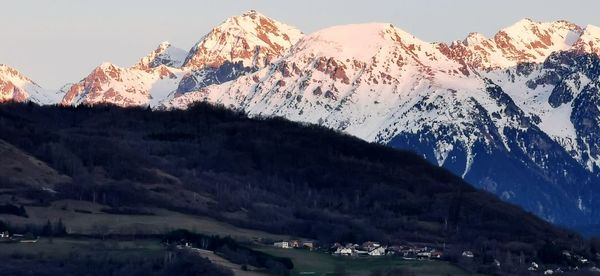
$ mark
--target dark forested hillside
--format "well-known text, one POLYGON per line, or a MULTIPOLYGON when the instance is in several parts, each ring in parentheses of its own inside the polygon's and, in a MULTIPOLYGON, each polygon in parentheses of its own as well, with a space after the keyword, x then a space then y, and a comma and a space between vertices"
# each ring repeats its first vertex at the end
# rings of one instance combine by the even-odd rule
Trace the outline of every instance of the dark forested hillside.
POLYGON ((389 242, 423 242, 452 245, 459 249, 511 251, 541 258, 540 249, 549 247, 575 250, 582 245, 579 238, 489 194, 473 188, 461 179, 413 154, 370 143, 315 126, 304 126, 281 119, 250 119, 242 114, 207 105, 198 105, 186 111, 161 112, 135 108, 95 107, 62 108, 31 105, 8 104, 0 106, 0 139, 35 157, 63 175, 61 183, 47 184, 56 192, 44 192, 35 186, 9 176, 19 171, 5 172, 0 177, 3 187, 17 187, 13 200, 27 200, 43 205, 53 200, 68 198, 99 202, 119 211, 134 210, 145 207, 160 207, 182 212, 206 215, 244 227, 316 239, 323 242, 379 240, 389 242))

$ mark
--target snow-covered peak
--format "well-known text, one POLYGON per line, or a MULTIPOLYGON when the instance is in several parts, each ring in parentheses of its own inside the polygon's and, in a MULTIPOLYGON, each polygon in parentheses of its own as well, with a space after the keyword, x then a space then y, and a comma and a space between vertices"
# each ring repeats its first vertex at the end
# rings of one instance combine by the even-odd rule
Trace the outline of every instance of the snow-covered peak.
POLYGON ((262 68, 284 53, 303 37, 303 33, 295 28, 272 19, 256 11, 249 11, 240 16, 230 17, 202 38, 190 51, 183 66, 188 68, 199 69, 210 67, 218 67, 227 61, 235 63, 241 61, 244 66, 262 68))
POLYGON ((167 41, 165 41, 160 43, 158 47, 152 52, 148 55, 142 58, 134 67, 147 70, 153 68, 157 67, 161 65, 165 65, 171 67, 180 67, 183 63, 187 55, 186 51, 182 49, 174 47, 167 41))
POLYGON ((11 101, 23 102, 30 101, 42 104, 50 104, 54 103, 45 91, 38 85, 29 78, 25 76, 17 70, 7 65, 0 64, 0 102, 11 101))
POLYGON ((567 21, 541 22, 536 22, 529 19, 525 19, 520 21, 513 25, 498 32, 494 37, 494 41, 498 48, 503 52, 504 56, 508 61, 519 62, 525 61, 534 62, 541 62, 553 52, 569 49, 577 40, 582 32, 581 27, 567 21))
POLYGON ((408 33, 399 29, 388 23, 369 23, 367 24, 356 24, 337 26, 327 28, 309 35, 302 39, 292 51, 294 52, 303 51, 309 51, 318 56, 334 57, 343 60, 348 59, 366 62, 370 60, 379 50, 386 46, 402 43, 424 43, 408 33))
POLYGON ((170 47, 171 47, 171 43, 168 41, 164 41, 160 43, 157 49, 161 51, 163 51, 170 47))
POLYGON ((574 49, 578 51, 588 53, 592 53, 600 55, 600 27, 592 25, 587 25, 584 29, 581 36, 574 45, 574 49))
POLYGON ((257 16, 255 15, 265 16, 263 15, 256 10, 252 9, 253 10, 248 10, 247 12, 243 13, 242 17, 243 16, 257 16))
POLYGON ((497 35, 502 36, 502 33, 506 33, 508 37, 517 42, 523 43, 523 47, 528 44, 533 48, 555 47, 570 47, 576 40, 579 35, 581 35, 582 29, 577 25, 567 21, 562 20, 550 22, 539 22, 528 19, 524 19, 500 31, 497 35), (534 45, 537 43, 542 43, 542 45, 534 45))
POLYGON ((179 81, 184 73, 181 69, 169 67, 161 63, 155 67, 146 67, 140 68, 139 64, 130 68, 123 68, 109 62, 104 62, 93 70, 92 72, 81 81, 70 86, 62 99, 61 104, 66 105, 76 105, 85 104, 89 105, 100 104, 112 104, 125 107, 132 106, 153 106, 163 99, 170 93, 176 90, 179 81))
POLYGON ((487 39, 483 34, 475 32, 471 32, 473 33, 469 33, 469 35, 465 39, 463 43, 466 45, 476 45, 481 43, 487 39))
POLYGON ((120 68, 119 66, 107 61, 106 61, 102 63, 97 67, 94 69, 100 69, 105 70, 109 69, 110 70, 120 68))
POLYGON ((544 23, 537 21, 535 21, 530 18, 524 18, 520 20, 507 27, 503 28, 501 31, 518 35, 520 33, 524 33, 531 32, 531 28, 532 29, 544 23))
POLYGON ((472 33, 461 43, 456 43, 451 46, 454 58, 466 63, 475 68, 481 68, 492 69, 513 67, 522 62, 533 62, 542 63, 552 52, 567 50, 572 48, 582 34, 583 29, 575 24, 562 20, 550 22, 538 22, 527 18, 519 21, 508 27, 504 28, 498 32, 491 38, 487 39, 481 35, 472 33))
POLYGON ((584 34, 598 36, 600 36, 600 27, 594 25, 588 24, 584 29, 584 34))
POLYGON ((9 80, 14 83, 18 85, 24 83, 31 83, 32 81, 28 78, 26 77, 17 70, 9 66, 4 64, 0 64, 0 76, 4 79, 9 80))

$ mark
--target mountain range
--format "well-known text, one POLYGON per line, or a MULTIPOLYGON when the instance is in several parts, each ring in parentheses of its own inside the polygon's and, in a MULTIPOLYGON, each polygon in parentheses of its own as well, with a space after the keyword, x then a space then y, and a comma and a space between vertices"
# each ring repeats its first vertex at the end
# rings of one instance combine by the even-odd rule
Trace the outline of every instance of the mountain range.
POLYGON ((231 17, 205 35, 187 52, 164 42, 154 51, 128 69, 109 63, 102 64, 83 79, 56 92, 46 91, 7 65, 0 68, 0 94, 2 100, 31 101, 42 104, 82 105, 113 104, 120 106, 148 106, 158 109, 181 109, 197 102, 208 102, 243 111, 252 116, 279 116, 295 121, 321 125, 350 134, 367 141, 413 151, 460 176, 473 185, 495 194, 504 200, 518 204, 549 221, 570 226, 600 223, 600 28, 590 25, 583 27, 564 21, 542 23, 525 19, 499 31, 491 39, 473 32, 464 39, 448 43, 426 42, 390 24, 376 23, 335 26, 306 35, 299 30, 254 11, 239 16, 231 17))

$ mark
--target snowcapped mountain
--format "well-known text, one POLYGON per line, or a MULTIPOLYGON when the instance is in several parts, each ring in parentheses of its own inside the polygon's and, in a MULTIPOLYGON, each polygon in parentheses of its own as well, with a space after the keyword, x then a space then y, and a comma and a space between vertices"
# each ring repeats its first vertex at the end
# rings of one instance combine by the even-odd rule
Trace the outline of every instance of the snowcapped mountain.
POLYGON ((574 47, 577 51, 587 53, 593 53, 600 56, 600 28, 592 25, 585 26, 585 28, 582 35, 579 38, 575 44, 574 47))
POLYGON ((145 57, 144 57, 133 67, 139 69, 148 70, 164 65, 168 67, 181 67, 187 55, 186 51, 182 49, 174 47, 168 42, 164 41, 151 53, 145 57))
POLYGON ((177 90, 178 94, 197 90, 209 85, 223 83, 265 67, 285 53, 303 37, 303 33, 299 30, 270 18, 256 11, 252 10, 242 15, 229 18, 205 35, 190 51, 183 65, 187 69, 192 69, 183 78, 177 90))
POLYGON ((253 67, 262 68, 283 54, 303 36, 302 32, 295 28, 276 21, 256 11, 252 10, 242 15, 229 18, 206 35, 191 49, 184 63, 184 67, 200 69, 208 67, 218 67, 227 61, 233 63, 242 62, 243 67, 253 67))
POLYGON ((76 105, 85 104, 89 105, 102 104, 114 104, 120 106, 155 106, 169 94, 176 89, 185 70, 173 67, 182 64, 184 55, 178 49, 173 47, 167 42, 163 42, 151 53, 129 68, 123 68, 108 62, 102 64, 94 69, 89 75, 79 82, 72 85, 63 97, 61 104, 66 105, 76 105))
POLYGON ((226 83, 201 87, 196 91, 178 94, 162 104, 167 108, 184 108, 195 101, 207 101, 243 110, 254 116, 280 116, 297 121, 319 124, 351 134, 366 140, 419 152, 428 159, 453 171, 475 185, 494 193, 506 200, 517 203, 551 221, 568 224, 598 222, 600 188, 598 160, 599 130, 597 75, 598 59, 594 51, 596 43, 595 28, 591 26, 585 28, 563 21, 540 23, 525 19, 500 31, 491 40, 474 33, 463 41, 450 44, 425 42, 389 24, 365 24, 332 27, 304 37, 278 60, 265 68, 226 83))
POLYGON ((59 102, 53 94, 45 90, 15 69, 6 65, 0 64, 0 102, 12 101, 21 102, 25 102, 30 101, 41 104, 51 104, 59 102))
POLYGON ((559 21, 542 23, 533 21, 529 19, 524 19, 506 28, 495 34, 493 38, 486 38, 482 35, 477 33, 472 33, 463 41, 457 41, 448 46, 442 44, 443 50, 447 55, 451 56, 459 62, 463 62, 473 67, 481 69, 499 69, 514 66, 522 62, 543 62, 552 52, 566 50, 572 48, 581 36, 583 32, 582 28, 572 23, 565 21, 559 21))
POLYGON ((150 67, 142 69, 136 66, 129 68, 122 68, 116 65, 109 63, 104 63, 92 71, 88 76, 81 81, 71 86, 62 100, 62 105, 76 105, 85 104, 89 105, 102 104, 112 104, 125 107, 130 106, 153 106, 166 97, 170 93, 176 89, 180 79, 185 74, 183 70, 162 65, 152 68, 150 67))
POLYGON ((291 49, 289 54, 268 68, 263 69, 254 74, 240 77, 236 81, 216 86, 210 86, 196 92, 187 93, 168 104, 181 106, 197 100, 207 100, 233 107, 242 108, 251 114, 284 116, 293 120, 321 123, 350 133, 367 140, 389 140, 393 134, 387 135, 379 132, 393 115, 389 111, 398 106, 400 100, 410 99, 411 87, 437 87, 462 89, 464 85, 470 88, 477 85, 478 79, 468 71, 462 72, 462 67, 436 50, 436 46, 422 41, 389 24, 367 24, 334 27, 307 36, 291 49), (353 38, 358 35, 364 38, 358 41, 353 38), (435 72, 432 66, 437 66, 435 72))
POLYGON ((255 11, 251 11, 242 15, 229 18, 206 35, 188 52, 174 47, 168 42, 163 42, 152 52, 130 68, 122 68, 110 63, 104 63, 81 81, 73 85, 62 100, 63 105, 96 104, 108 103, 122 106, 156 106, 170 94, 175 94, 196 90, 207 85, 222 83, 262 68, 280 56, 299 40, 302 35, 300 31, 269 18, 255 11))

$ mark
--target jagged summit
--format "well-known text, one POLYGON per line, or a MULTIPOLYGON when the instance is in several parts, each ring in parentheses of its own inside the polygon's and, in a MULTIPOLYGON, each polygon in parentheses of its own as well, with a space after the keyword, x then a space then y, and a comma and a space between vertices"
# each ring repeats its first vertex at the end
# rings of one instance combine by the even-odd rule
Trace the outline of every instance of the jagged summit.
POLYGON ((52 96, 41 88, 40 86, 30 79, 14 68, 5 64, 0 64, 0 103, 8 101, 25 102, 30 101, 42 104, 50 104, 54 103, 52 96))
POLYGON ((571 46, 582 33, 582 28, 575 24, 564 20, 561 20, 549 22, 540 22, 529 19, 523 19, 497 33, 495 37, 502 38, 506 34, 508 38, 514 40, 519 43, 523 43, 523 47, 528 45, 535 49, 544 48, 563 49, 571 46))
POLYGON ((367 61, 383 47, 400 43, 410 43, 415 42, 420 44, 424 43, 412 35, 388 23, 368 23, 364 24, 355 24, 336 26, 321 30, 307 36, 299 42, 297 46, 292 51, 297 51, 309 49, 313 52, 321 55, 333 57, 355 59, 363 61, 367 61))
POLYGON ((100 65, 95 68, 95 70, 98 69, 108 69, 121 68, 118 65, 114 64, 113 63, 108 61, 105 61, 100 64, 100 65))
POLYGON ((449 52, 451 56, 459 62, 463 62, 472 67, 489 69, 498 68, 506 68, 511 67, 523 62, 534 62, 539 63, 546 59, 552 52, 567 50, 573 47, 583 32, 583 29, 577 25, 567 21, 561 20, 550 22, 540 22, 525 18, 499 31, 491 38, 486 38, 482 35, 475 33, 470 33, 462 43, 453 43, 449 52))
POLYGON ((261 68, 268 64, 273 60, 279 57, 299 40, 304 35, 301 31, 295 28, 279 22, 256 11, 251 10, 240 16, 230 17, 202 38, 190 51, 185 61, 183 66, 189 68, 200 69, 210 67, 217 67, 221 65, 226 61, 233 62, 242 62, 245 67, 257 67, 261 68))
POLYGON ((575 44, 573 48, 577 51, 587 53, 593 53, 600 56, 600 27, 592 25, 587 25, 583 30, 583 34, 579 38, 575 44))
POLYGON ((254 17, 255 16, 260 16, 267 17, 256 10, 252 9, 242 14, 242 18, 244 16, 254 17))
POLYGON ((29 78, 20 73, 19 71, 12 67, 8 65, 4 64, 0 64, 0 75, 1 73, 3 77, 11 77, 13 81, 27 81, 32 82, 29 78))
POLYGON ((176 89, 179 79, 183 73, 180 69, 168 67, 164 64, 160 64, 156 67, 152 67, 152 63, 148 63, 144 66, 138 64, 130 68, 124 68, 109 62, 104 62, 93 70, 89 75, 79 82, 74 84, 67 90, 61 102, 64 105, 75 105, 84 104, 91 105, 108 103, 124 107, 133 106, 152 106, 158 103, 159 100, 166 98, 168 94, 176 89))
POLYGON ((468 46, 469 45, 477 45, 488 39, 482 34, 477 32, 472 32, 468 34, 468 35, 463 41, 464 44, 468 46))
POLYGON ((148 55, 142 58, 134 67, 141 69, 147 70, 153 68, 163 65, 170 67, 178 67, 182 66, 185 59, 187 55, 186 51, 172 46, 170 42, 166 41, 162 41, 155 50, 148 55))
POLYGON ((600 27, 594 25, 588 24, 584 29, 585 33, 590 34, 596 34, 596 35, 600 34, 600 27))

